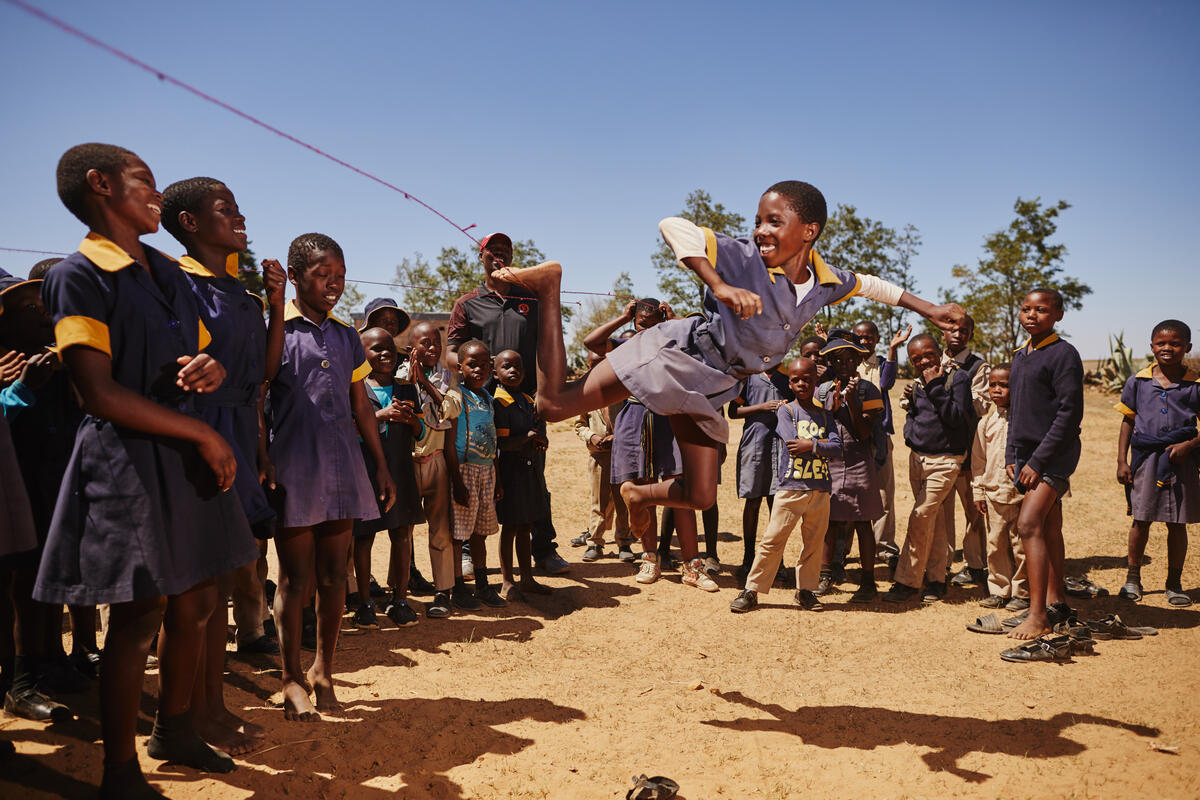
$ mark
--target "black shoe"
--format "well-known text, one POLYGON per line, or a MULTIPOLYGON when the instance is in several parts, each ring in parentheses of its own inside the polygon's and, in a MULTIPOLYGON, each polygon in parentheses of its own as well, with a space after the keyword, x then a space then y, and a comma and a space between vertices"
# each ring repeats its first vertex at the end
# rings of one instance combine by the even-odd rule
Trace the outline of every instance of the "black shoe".
POLYGON ((446 591, 439 591, 434 594, 432 602, 426 606, 425 613, 427 618, 439 619, 449 617, 452 613, 451 608, 450 593, 446 591))
POLYGON ((428 596, 436 594, 436 587, 433 583, 429 581, 414 568, 411 573, 408 588, 409 594, 420 596, 428 596))
POLYGON ((1067 621, 1076 616, 1074 611, 1066 602, 1058 602, 1049 605, 1047 608, 1047 617, 1051 626, 1058 623, 1067 621))
POLYGON ((494 587, 489 584, 477 585, 475 597, 485 605, 495 608, 499 608, 507 606, 507 601, 501 597, 494 587))
POLYGON ((1009 601, 1008 599, 998 595, 989 595, 980 602, 979 605, 984 608, 995 609, 1004 608, 1009 601))
POLYGON ((806 610, 813 611, 819 611, 823 609, 823 605, 819 598, 813 591, 805 589, 797 590, 794 596, 795 602, 806 610))
POLYGON ((895 603, 908 602, 918 598, 919 590, 901 583, 895 583, 888 591, 881 595, 881 599, 886 602, 895 603))
POLYGON ((76 670, 92 680, 98 679, 101 665, 102 655, 100 650, 80 645, 71 652, 70 659, 76 670))
POLYGON ((600 559, 603 555, 603 547, 594 544, 589 546, 584 552, 581 558, 582 562, 594 562, 600 559))
POLYGON ((383 597, 389 593, 382 587, 379 584, 372 575, 369 579, 369 593, 372 598, 383 597))
POLYGON ((874 602, 878 597, 878 592, 874 583, 868 583, 860 586, 849 598, 849 602, 859 604, 864 604, 874 602))
POLYGON ((7 713, 30 720, 42 722, 65 722, 73 719, 73 714, 67 706, 58 703, 34 689, 29 689, 16 694, 11 690, 4 696, 3 707, 7 713))
POLYGON ((819 578, 818 586, 814 594, 819 597, 827 595, 832 592, 832 585, 833 583, 832 576, 828 574, 822 574, 819 578))
POLYGON ((937 602, 944 598, 946 591, 946 584, 939 582, 927 582, 924 592, 921 599, 923 603, 932 603, 937 602))
POLYGON ((454 606, 460 609, 470 611, 482 608, 482 604, 473 591, 465 586, 455 586, 451 592, 451 600, 454 606))
POLYGON ((369 601, 360 605, 355 612, 352 618, 354 625, 358 628, 363 630, 379 628, 376 611, 376 607, 373 601, 369 601))
POLYGON ((264 594, 266 601, 267 607, 273 607, 277 586, 275 582, 267 578, 264 583, 264 594))
POLYGON ((590 531, 585 530, 579 535, 569 540, 570 545, 573 547, 585 547, 589 542, 591 535, 590 531))
POLYGON ((363 603, 357 590, 353 592, 347 592, 345 596, 345 605, 347 611, 352 611, 358 608, 363 603))
POLYGON ((976 585, 976 580, 971 570, 967 568, 963 568, 962 570, 954 574, 949 583, 954 586, 965 587, 976 585))
POLYGON ((419 618, 413 609, 405 602, 388 604, 384 614, 394 623, 399 627, 407 627, 415 625, 419 623, 419 618))
POLYGON ((618 556, 619 560, 624 563, 632 563, 636 561, 637 557, 628 543, 619 544, 618 556))
POLYGON ((748 590, 744 590, 730 603, 730 610, 734 613, 743 613, 751 610, 758 606, 756 591, 748 590))
POLYGON ((1028 598, 1014 597, 1007 602, 1004 607, 1009 611, 1018 612, 1026 611, 1030 606, 1030 602, 1028 598))
POLYGON ((42 692, 54 696, 61 694, 72 694, 84 692, 91 688, 92 681, 79 671, 75 667, 69 658, 64 654, 52 660, 41 662, 41 668, 38 680, 38 689, 42 692))
POLYGON ((265 635, 264 635, 252 641, 238 643, 237 648, 237 653, 244 655, 277 655, 281 652, 277 641, 265 635))

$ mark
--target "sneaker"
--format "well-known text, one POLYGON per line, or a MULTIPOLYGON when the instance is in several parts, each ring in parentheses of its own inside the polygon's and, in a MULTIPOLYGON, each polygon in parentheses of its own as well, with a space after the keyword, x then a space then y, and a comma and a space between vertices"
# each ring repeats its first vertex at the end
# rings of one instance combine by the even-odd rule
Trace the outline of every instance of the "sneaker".
POLYGON ((352 620, 355 626, 360 629, 379 629, 376 611, 376 607, 373 601, 369 601, 360 605, 354 613, 352 620))
POLYGON ((411 572, 408 587, 408 593, 417 596, 429 596, 436 594, 436 586, 428 580, 413 566, 411 572))
POLYGON ((637 560, 637 556, 633 551, 630 544, 624 543, 619 545, 618 556, 619 560, 624 563, 631 563, 637 560))
POLYGON ((758 606, 756 592, 749 590, 743 590, 739 594, 730 604, 730 610, 734 613, 743 613, 751 610, 758 606))
POLYGON ((849 598, 849 602, 859 604, 864 604, 874 602, 878 596, 878 592, 874 583, 868 583, 860 586, 849 598))
POLYGON ((805 589, 795 591, 794 601, 806 610, 813 611, 819 611, 823 609, 823 605, 821 601, 813 591, 805 589))
POLYGON ((390 603, 385 610, 385 615, 394 623, 399 627, 407 627, 415 625, 419 623, 419 618, 413 609, 405 602, 399 603, 390 603))
POLYGON ((494 587, 486 583, 476 585, 476 596, 478 600, 489 607, 498 608, 507 606, 507 600, 503 599, 494 587))
POLYGON ((820 574, 818 586, 814 594, 817 596, 824 596, 830 594, 832 591, 832 575, 825 573, 827 574, 820 574))
POLYGON ((635 578, 636 582, 642 584, 650 584, 658 580, 661 574, 661 570, 658 561, 657 553, 643 553, 641 566, 635 578))
POLYGON ((708 592, 715 592, 719 590, 719 586, 706 573, 704 569, 704 563, 699 557, 689 562, 685 562, 682 566, 682 584, 692 586, 708 592))
POLYGON ((900 583, 895 583, 888 591, 881 595, 881 599, 886 602, 895 603, 909 602, 917 598, 919 594, 919 589, 900 583))
POLYGON ((1030 606, 1030 602, 1028 598, 1014 597, 1007 602, 1004 606, 1005 609, 1016 612, 1026 611, 1030 606))
POLYGON ((369 595, 373 598, 382 597, 386 596, 387 592, 377 581, 372 575, 369 579, 369 595))
POLYGON ((590 531, 585 530, 576 537, 569 540, 569 544, 573 547, 584 547, 588 545, 591 535, 590 531))
POLYGON ((582 556, 582 562, 594 562, 600 559, 603 555, 603 550, 602 546, 591 544, 585 551, 582 556))
POLYGON ((464 610, 477 610, 482 608, 482 604, 473 591, 464 585, 456 585, 451 591, 451 601, 455 607, 464 610))
POLYGON ((923 603, 932 603, 937 602, 944 598, 946 591, 946 584, 939 582, 928 582, 923 593, 921 598, 923 603))
POLYGON ((721 565, 717 558, 712 556, 704 558, 703 565, 703 569, 709 576, 716 577, 721 573, 721 565))
POLYGON ((464 581, 471 582, 475 579, 473 562, 470 553, 464 548, 461 559, 462 567, 462 576, 464 581))
POLYGON ((425 613, 427 618, 432 618, 437 619, 449 617, 452 613, 449 592, 445 591, 436 591, 433 599, 430 604, 426 606, 425 613))
POLYGON ((569 564, 555 552, 548 555, 537 562, 537 566, 549 575, 559 575, 569 572, 569 564))

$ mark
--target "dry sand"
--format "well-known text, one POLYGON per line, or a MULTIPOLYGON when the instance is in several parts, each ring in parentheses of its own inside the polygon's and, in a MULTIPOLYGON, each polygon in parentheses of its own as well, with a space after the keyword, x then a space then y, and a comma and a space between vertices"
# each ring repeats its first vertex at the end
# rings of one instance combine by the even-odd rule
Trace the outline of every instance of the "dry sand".
MULTIPOLYGON (((1087 618, 1116 610, 1132 623, 1159 627, 1157 638, 1099 643, 1096 654, 1065 665, 1013 665, 997 658, 1010 640, 967 633, 963 625, 982 613, 979 590, 953 590, 945 602, 926 607, 850 606, 847 592, 831 596, 820 614, 798 610, 787 591, 777 590, 752 615, 734 616, 727 609, 736 592, 729 574, 716 595, 681 586, 676 572, 648 588, 633 583, 633 569, 611 557, 586 565, 566 542, 586 525, 588 494, 583 448, 565 423, 552 430, 548 473, 562 554, 574 563, 568 576, 546 579, 557 591, 548 598, 397 630, 384 617, 380 631, 345 636, 337 656, 339 692, 346 715, 313 724, 286 723, 278 707, 278 669, 230 656, 227 700, 270 731, 263 750, 240 759, 237 772, 213 778, 141 757, 150 780, 171 798, 624 798, 633 774, 667 775, 680 782, 682 798, 921 797, 1200 797, 1200 733, 1194 699, 1200 676, 1197 648, 1200 607, 1172 610, 1164 602, 1165 533, 1154 527, 1143 576, 1149 594, 1138 607, 1111 598, 1077 603, 1087 618)), ((1085 574, 1114 593, 1123 579, 1128 522, 1112 465, 1118 421, 1111 397, 1088 391, 1083 460, 1065 507, 1068 574, 1085 574)), ((82 720, 49 729, 6 716, 0 725, 20 754, 0 767, 0 797, 90 797, 102 771, 95 694, 71 700, 82 720)), ((734 495, 732 458, 720 494, 723 563, 740 562, 740 503, 734 495)), ((901 520, 911 507, 902 442, 896 452, 901 520)), ((142 735, 149 734, 157 677, 147 676, 142 735)), ((1200 562, 1194 555, 1184 576, 1185 587, 1200 587, 1200 562)), ((375 575, 386 575, 386 543, 377 544, 375 575)))

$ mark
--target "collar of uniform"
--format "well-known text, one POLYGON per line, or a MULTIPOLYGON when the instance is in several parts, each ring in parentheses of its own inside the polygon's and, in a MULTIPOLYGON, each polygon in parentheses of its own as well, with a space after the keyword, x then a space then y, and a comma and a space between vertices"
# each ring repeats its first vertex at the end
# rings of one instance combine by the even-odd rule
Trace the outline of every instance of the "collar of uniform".
POLYGON ((113 242, 100 234, 90 231, 79 246, 78 251, 101 270, 108 272, 116 272, 134 263, 135 259, 113 242))
MULTIPOLYGON (((181 267, 185 272, 202 277, 221 277, 189 255, 184 255, 178 260, 181 267)), ((230 254, 226 259, 225 266, 225 275, 237 278, 239 266, 239 254, 235 252, 230 254)))
POLYGON ((949 355, 947 352, 949 359, 960 365, 964 365, 971 355, 971 351, 969 347, 965 347, 957 355, 949 355))
MULTIPOLYGON (((284 318, 285 322, 293 320, 297 318, 302 318, 311 323, 303 314, 298 307, 294 299, 287 302, 285 307, 284 318)), ((353 326, 343 321, 330 313, 327 313, 325 320, 331 321, 346 327, 353 329, 353 326)))
MULTIPOLYGON (((816 250, 810 250, 809 257, 809 263, 819 283, 823 285, 839 285, 843 282, 836 276, 816 250)), ((767 267, 767 272, 773 284, 777 275, 787 275, 782 267, 767 267)))
MULTIPOLYGON (((1036 346, 1032 350, 1039 350, 1059 340, 1060 338, 1056 332, 1051 334, 1036 346)), ((1015 351, 1013 352, 1020 352, 1028 348, 1033 338, 1030 338, 1015 351)))
MULTIPOLYGON (((1187 368, 1180 382, 1200 382, 1200 373, 1192 369, 1187 368)), ((1142 379, 1153 379, 1153 371, 1156 365, 1155 363, 1152 363, 1134 375, 1135 378, 1142 379)))
POLYGON ((494 393, 494 397, 501 405, 506 407, 515 402, 515 398, 511 394, 504 386, 498 386, 494 393))

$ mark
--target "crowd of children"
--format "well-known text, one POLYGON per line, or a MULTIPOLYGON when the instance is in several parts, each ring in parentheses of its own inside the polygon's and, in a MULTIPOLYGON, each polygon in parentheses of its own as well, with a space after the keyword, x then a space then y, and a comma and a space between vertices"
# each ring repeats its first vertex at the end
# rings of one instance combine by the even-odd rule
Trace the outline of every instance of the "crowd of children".
MULTIPOLYGON (((752 239, 730 239, 676 218, 659 226, 679 260, 707 284, 704 313, 681 318, 655 298, 641 298, 586 336, 590 368, 582 379, 567 381, 558 300, 558 264, 511 270, 512 248, 480 249, 492 279, 521 287, 540 329, 512 350, 457 336, 446 360, 440 330, 384 297, 370 301, 359 331, 332 315, 346 284, 346 259, 339 243, 318 232, 295 237, 284 263, 264 260, 262 298, 238 282, 238 256, 247 246, 246 221, 229 186, 216 178, 189 178, 158 192, 151 168, 126 148, 90 143, 69 149, 58 165, 58 195, 89 232, 74 255, 36 265, 29 279, 0 276, 0 465, 24 481, 0 481, 0 578, 11 617, 2 627, 6 712, 45 722, 72 717, 59 698, 99 680, 105 755, 101 797, 161 797, 142 777, 133 741, 147 658, 156 639, 160 693, 148 755, 207 771, 226 772, 265 735, 224 706, 223 680, 230 601, 239 653, 281 659, 283 716, 303 722, 338 709, 333 664, 346 610, 360 631, 379 627, 376 598, 398 628, 419 623, 408 595, 428 593, 427 619, 522 601, 551 590, 533 576, 539 530, 552 529, 546 477, 547 421, 573 419, 589 465, 591 508, 582 561, 603 559, 607 530, 640 584, 652 584, 671 566, 670 534, 678 535, 683 584, 717 592, 716 495, 729 418, 745 420, 735 460, 744 550, 732 612, 750 612, 777 582, 794 589, 797 604, 813 612, 846 579, 846 558, 857 541, 860 571, 851 603, 937 602, 953 586, 986 586, 983 608, 1013 610, 1007 661, 1059 660, 1088 638, 1064 596, 1062 504, 1080 456, 1083 374, 1078 352, 1053 330, 1065 307, 1054 288, 1033 288, 1018 311, 1029 340, 1005 364, 989 365, 968 348, 974 324, 956 305, 935 306, 883 281, 830 267, 812 249, 826 220, 824 198, 810 185, 785 180, 762 195, 752 239), (800 339, 818 309, 854 295, 903 306, 935 322, 944 337, 898 331, 879 357, 880 329, 871 321, 800 339), (902 543, 896 540, 892 434, 898 348, 905 346, 915 377, 900 399, 914 501, 902 543), (382 530, 391 543, 386 589, 371 577, 372 546, 382 530), (426 522, 432 584, 415 570, 413 532, 426 522), (964 570, 953 576, 955 497, 965 510, 964 570), (161 223, 183 248, 177 259, 141 244, 161 223), (789 535, 799 525, 803 545, 794 571, 782 562, 789 535), (877 554, 894 579, 890 590, 876 590, 877 554), (497 533, 498 587, 489 578, 489 540, 497 533), (72 653, 62 648, 63 607, 71 613, 72 653), (269 540, 277 553, 277 587, 266 579, 269 540), (103 650, 97 644, 96 606, 106 615, 103 650), (703 517, 706 558, 700 555, 697 511, 703 517), (769 521, 757 535, 764 500, 769 521), (301 650, 316 651, 304 670, 301 650)), ((1132 523, 1125 597, 1142 598, 1141 561, 1152 521, 1168 527, 1167 602, 1189 605, 1181 583, 1188 523, 1200 522, 1200 377, 1183 367, 1191 330, 1171 319, 1152 330, 1153 365, 1129 380, 1122 395, 1117 478, 1127 486, 1132 523)), ((1006 630, 992 614, 968 627, 988 634, 1006 630)))

